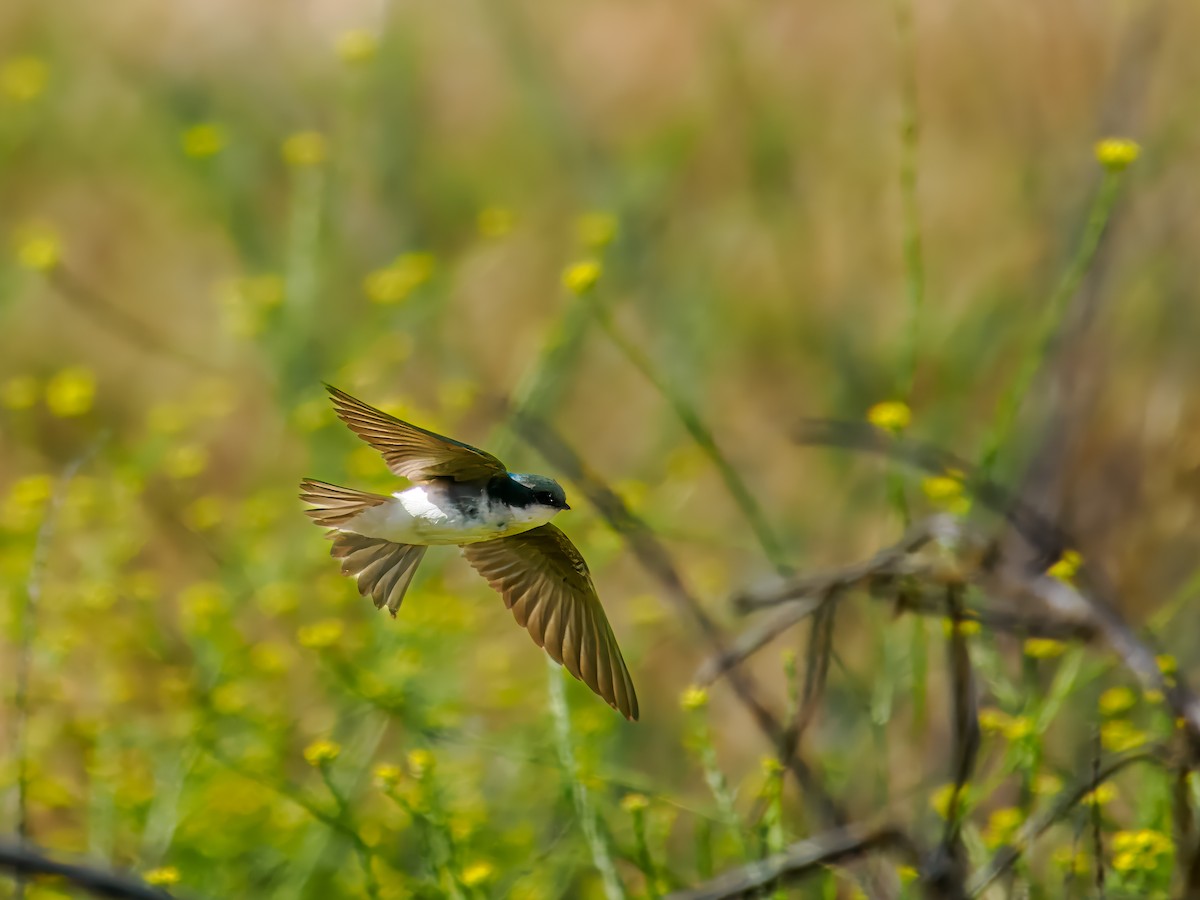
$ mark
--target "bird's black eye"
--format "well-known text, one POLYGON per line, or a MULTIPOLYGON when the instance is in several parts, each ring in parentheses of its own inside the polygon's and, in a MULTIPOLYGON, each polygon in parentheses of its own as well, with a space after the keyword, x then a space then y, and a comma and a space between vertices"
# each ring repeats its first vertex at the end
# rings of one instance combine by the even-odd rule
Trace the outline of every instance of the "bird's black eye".
POLYGON ((534 499, 541 505, 554 506, 552 495, 548 492, 536 492, 534 495, 534 499))

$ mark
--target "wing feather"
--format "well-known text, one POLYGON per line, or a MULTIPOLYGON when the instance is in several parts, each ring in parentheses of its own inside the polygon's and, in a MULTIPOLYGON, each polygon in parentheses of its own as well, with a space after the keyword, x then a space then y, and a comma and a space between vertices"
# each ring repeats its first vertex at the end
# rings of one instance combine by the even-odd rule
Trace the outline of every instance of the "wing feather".
POLYGON ((463 553, 472 566, 499 592, 518 623, 527 629, 532 639, 554 659, 630 720, 638 719, 638 704, 631 678, 582 556, 562 531, 550 523, 517 535, 462 546, 463 553))
POLYGON ((326 385, 333 401, 335 412, 352 431, 382 454, 391 472, 415 482, 428 481, 437 478, 448 478, 458 481, 480 480, 507 473, 507 469, 497 458, 479 449, 408 423, 372 407, 336 388, 326 385))
POLYGON ((427 548, 423 546, 400 544, 347 532, 339 532, 333 536, 331 555, 342 560, 342 574, 355 577, 360 594, 370 597, 377 609, 386 606, 394 618, 427 548))

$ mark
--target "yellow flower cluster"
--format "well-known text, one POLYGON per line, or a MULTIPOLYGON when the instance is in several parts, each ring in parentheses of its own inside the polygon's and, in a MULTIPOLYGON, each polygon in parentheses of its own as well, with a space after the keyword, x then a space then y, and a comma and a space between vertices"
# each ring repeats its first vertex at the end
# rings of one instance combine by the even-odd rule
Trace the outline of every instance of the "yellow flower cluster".
POLYGON ((989 817, 983 836, 986 844, 991 848, 1010 843, 1025 818, 1025 813, 1014 807, 1004 807, 993 811, 989 817))
POLYGON ((1146 734, 1124 719, 1116 719, 1103 723, 1100 729, 1100 739, 1103 747, 1117 753, 1128 751, 1144 745, 1148 739, 1146 734))
POLYGON ((93 373, 85 367, 75 366, 61 370, 51 377, 46 387, 46 404, 50 412, 57 417, 66 418, 81 416, 91 410, 96 392, 96 382, 93 373))
POLYGON ((1051 659, 1062 655, 1065 650, 1066 646, 1062 641, 1048 638, 1029 638, 1023 642, 1023 651, 1026 656, 1036 659, 1051 659))
POLYGON ((328 739, 319 739, 308 745, 303 752, 304 758, 308 764, 315 767, 330 763, 337 759, 341 751, 340 745, 328 739))
POLYGON ((49 272, 59 265, 61 257, 61 240, 56 230, 44 222, 31 222, 17 228, 14 234, 14 249, 17 263, 24 269, 39 272, 49 272))
POLYGON ((224 150, 227 144, 227 135, 225 130, 221 125, 211 122, 197 123, 184 130, 180 136, 180 144, 185 155, 192 158, 201 159, 211 158, 224 150))
POLYGON ((1110 171, 1122 171, 1138 159, 1140 152, 1140 146, 1132 140, 1119 138, 1107 138, 1098 142, 1095 146, 1095 154, 1097 161, 1110 171))
POLYGON ((165 866, 152 869, 144 873, 143 878, 148 884, 155 886, 168 886, 178 884, 181 879, 180 873, 176 867, 172 866, 165 866))
POLYGON ((922 480, 921 487, 923 493, 935 505, 957 515, 964 515, 970 510, 971 500, 965 493, 963 482, 963 473, 957 470, 950 470, 943 475, 926 477, 922 480))
POLYGON ((681 696, 680 702, 681 706, 684 710, 691 711, 701 710, 707 707, 708 701, 708 693, 704 688, 696 686, 690 686, 685 690, 681 696))
POLYGON ((881 401, 868 409, 866 416, 869 423, 882 430, 897 433, 907 428, 911 423, 912 414, 909 406, 902 401, 881 401))
POLYGON ((621 801, 621 808, 625 811, 631 814, 641 812, 648 808, 649 804, 649 800, 645 795, 638 793, 629 793, 624 796, 621 801))
POLYGON ((1126 686, 1117 686, 1105 690, 1101 695, 1098 702, 1099 710, 1106 716, 1116 716, 1125 713, 1135 705, 1137 698, 1133 690, 1126 686))
POLYGON ((602 265, 598 260, 590 259, 576 262, 570 265, 564 270, 562 278, 563 285, 574 294, 583 295, 591 291, 598 281, 602 274, 602 265))
POLYGON ((424 252, 409 252, 400 255, 389 265, 371 272, 365 277, 363 284, 364 292, 371 301, 383 305, 399 303, 407 299, 416 289, 431 279, 436 267, 436 260, 432 254, 424 252))
POLYGON ((410 771, 414 778, 422 779, 432 772, 435 765, 435 759, 431 751, 423 748, 411 750, 407 755, 406 760, 410 771))
POLYGON ((1047 571, 1047 575, 1069 584, 1078 572, 1083 562, 1081 554, 1074 550, 1068 549, 1061 556, 1047 571))
POLYGON ((1172 855, 1173 843, 1169 836, 1161 832, 1149 829, 1133 831, 1120 831, 1113 836, 1112 845, 1114 852, 1113 867, 1121 872, 1150 871, 1157 869, 1160 863, 1172 855))

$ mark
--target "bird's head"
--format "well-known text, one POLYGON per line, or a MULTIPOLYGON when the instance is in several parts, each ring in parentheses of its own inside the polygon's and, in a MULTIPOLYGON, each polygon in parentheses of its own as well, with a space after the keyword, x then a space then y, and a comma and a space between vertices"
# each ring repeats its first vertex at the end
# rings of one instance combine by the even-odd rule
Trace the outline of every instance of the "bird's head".
POLYGON ((534 474, 511 473, 509 477, 515 482, 528 490, 533 504, 553 510, 552 514, 562 510, 569 510, 571 506, 567 504, 563 488, 553 479, 546 476, 534 474))

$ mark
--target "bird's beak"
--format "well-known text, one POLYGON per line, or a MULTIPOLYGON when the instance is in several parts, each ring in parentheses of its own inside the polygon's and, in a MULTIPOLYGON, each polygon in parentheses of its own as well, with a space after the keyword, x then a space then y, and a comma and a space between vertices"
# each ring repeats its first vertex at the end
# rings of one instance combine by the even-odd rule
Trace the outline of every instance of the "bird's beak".
POLYGON ((570 510, 571 508, 568 504, 564 502, 562 505, 561 509, 566 510, 570 510))

